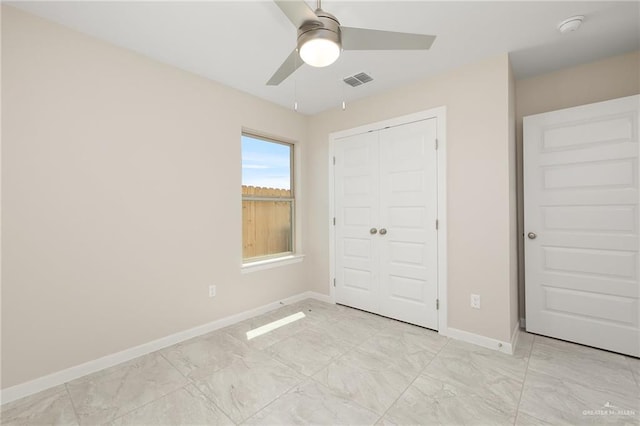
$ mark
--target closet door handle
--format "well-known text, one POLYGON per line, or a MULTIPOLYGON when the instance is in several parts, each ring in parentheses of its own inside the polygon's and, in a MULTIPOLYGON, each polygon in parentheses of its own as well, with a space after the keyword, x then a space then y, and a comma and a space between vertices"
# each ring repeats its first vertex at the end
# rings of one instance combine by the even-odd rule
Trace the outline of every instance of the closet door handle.
POLYGON ((369 232, 373 235, 377 233, 379 231, 375 228, 371 228, 369 232))
POLYGON ((384 228, 383 228, 379 230, 380 235, 385 235, 387 232, 388 231, 384 228))

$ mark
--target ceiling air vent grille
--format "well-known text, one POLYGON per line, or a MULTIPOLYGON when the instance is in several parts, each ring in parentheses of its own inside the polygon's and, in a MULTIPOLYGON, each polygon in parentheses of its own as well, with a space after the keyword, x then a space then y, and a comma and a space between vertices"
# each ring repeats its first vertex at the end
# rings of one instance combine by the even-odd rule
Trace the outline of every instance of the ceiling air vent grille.
POLYGON ((363 83, 367 83, 373 80, 373 78, 367 74, 363 72, 362 73, 356 74, 354 77, 363 83))
POLYGON ((346 77, 343 80, 345 83, 353 87, 356 87, 365 83, 367 83, 373 80, 373 78, 367 74, 363 72, 352 76, 346 77))

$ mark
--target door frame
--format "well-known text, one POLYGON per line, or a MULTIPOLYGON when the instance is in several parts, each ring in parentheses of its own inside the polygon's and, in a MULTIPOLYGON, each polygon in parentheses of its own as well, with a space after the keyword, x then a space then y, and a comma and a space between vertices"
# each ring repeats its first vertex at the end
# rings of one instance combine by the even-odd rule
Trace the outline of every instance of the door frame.
POLYGON ((328 215, 329 233, 330 279, 329 285, 331 302, 335 304, 335 289, 334 285, 335 273, 335 227, 332 220, 335 216, 334 167, 333 160, 335 153, 335 145, 337 140, 356 135, 389 127, 393 127, 429 119, 436 119, 436 130, 438 145, 437 154, 437 198, 438 238, 437 245, 438 259, 437 263, 438 273, 437 285, 439 305, 438 316, 438 332, 443 335, 447 334, 447 243, 447 190, 446 149, 447 145, 446 132, 446 107, 443 106, 381 121, 367 124, 350 129, 329 133, 329 154, 328 158, 329 192, 329 210, 328 215))

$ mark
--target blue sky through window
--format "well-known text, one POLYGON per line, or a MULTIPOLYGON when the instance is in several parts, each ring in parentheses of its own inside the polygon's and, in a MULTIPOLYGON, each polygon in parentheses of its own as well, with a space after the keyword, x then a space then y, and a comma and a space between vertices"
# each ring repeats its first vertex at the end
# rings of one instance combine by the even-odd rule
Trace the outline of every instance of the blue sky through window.
POLYGON ((246 135, 242 135, 242 185, 251 186, 275 188, 289 190, 291 185, 290 164, 291 146, 257 139, 246 135))

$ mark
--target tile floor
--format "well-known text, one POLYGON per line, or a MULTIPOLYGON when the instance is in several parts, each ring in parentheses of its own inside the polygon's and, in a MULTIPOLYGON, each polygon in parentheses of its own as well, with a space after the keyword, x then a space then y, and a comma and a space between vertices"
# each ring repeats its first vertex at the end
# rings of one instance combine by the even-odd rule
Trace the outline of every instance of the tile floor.
POLYGON ((241 424, 262 425, 297 424, 462 425, 626 424, 640 426, 640 360, 522 332, 515 355, 511 356, 443 337, 434 332, 352 309, 311 300, 306 300, 182 343, 2 406, 1 419, 4 425, 76 424, 85 425, 241 424), (246 332, 301 311, 306 317, 247 341, 246 332))

